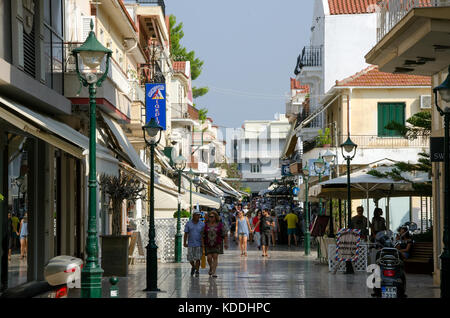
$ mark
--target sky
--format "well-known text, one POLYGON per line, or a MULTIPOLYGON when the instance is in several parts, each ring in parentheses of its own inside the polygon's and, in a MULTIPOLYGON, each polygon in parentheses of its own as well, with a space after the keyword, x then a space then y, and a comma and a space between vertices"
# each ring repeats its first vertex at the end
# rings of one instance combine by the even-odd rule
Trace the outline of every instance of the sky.
POLYGON ((208 117, 213 119, 214 123, 223 129, 241 127, 245 120, 273 120, 275 113, 284 113, 286 101, 290 91, 290 77, 294 77, 294 70, 297 58, 303 47, 308 45, 313 9, 314 0, 230 0, 226 1, 214 0, 165 0, 167 15, 174 14, 178 21, 183 23, 184 36, 181 42, 189 51, 194 50, 197 57, 204 61, 202 74, 192 83, 197 87, 207 86, 211 89, 207 95, 197 98, 194 102, 197 108, 208 108, 208 117))

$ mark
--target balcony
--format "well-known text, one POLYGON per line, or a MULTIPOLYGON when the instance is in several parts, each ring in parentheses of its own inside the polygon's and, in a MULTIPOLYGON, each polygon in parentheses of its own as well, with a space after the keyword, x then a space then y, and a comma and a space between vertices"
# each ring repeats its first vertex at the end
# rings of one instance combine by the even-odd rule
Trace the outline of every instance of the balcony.
POLYGON ((378 5, 379 7, 378 16, 377 39, 378 42, 414 8, 424 8, 439 7, 450 6, 450 1, 446 0, 382 0, 378 5))
MULTIPOLYGON (((131 116, 131 104, 132 90, 132 84, 118 62, 111 58, 109 71, 106 79, 102 86, 97 88, 97 101, 99 107, 116 119, 129 121, 131 116)), ((64 68, 66 72, 64 76, 65 94, 67 98, 71 99, 73 104, 78 105, 88 105, 88 89, 83 87, 79 95, 78 93, 81 84, 76 73, 75 58, 71 55, 71 51, 75 48, 81 45, 81 43, 65 43, 66 58, 64 68)), ((105 70, 106 64, 103 62, 100 68, 103 73, 105 70)), ((139 98, 142 98, 145 104, 145 92, 139 98)), ((142 94, 142 92, 137 93, 142 94)))
POLYGON ((450 32, 450 0, 384 0, 379 4, 377 33, 378 43, 366 54, 365 59, 368 64, 378 65, 380 71, 390 73, 404 73, 414 75, 422 75, 431 76, 447 68, 450 63, 450 46, 445 40, 450 32))
POLYGON ((321 67, 322 65, 322 47, 318 47, 312 46, 314 47, 304 47, 301 54, 299 55, 294 73, 297 75, 306 67, 321 67))
POLYGON ((165 17, 165 4, 164 0, 126 0, 124 1, 127 5, 127 3, 135 3, 140 5, 159 6, 161 7, 164 15, 165 17))
MULTIPOLYGON (((416 164, 418 157, 418 153, 423 152, 425 149, 429 149, 429 137, 420 137, 414 140, 411 140, 400 137, 379 137, 376 135, 351 135, 350 138, 357 146, 356 155, 352 163, 356 165, 363 165, 372 163, 380 160, 387 159, 398 161, 409 161, 416 164)), ((305 162, 310 159, 317 159, 319 155, 325 153, 328 149, 321 145, 317 145, 316 140, 304 144, 302 160, 305 162)), ((337 151, 339 164, 343 164, 344 160, 340 146, 348 138, 346 134, 341 136, 331 136, 332 142, 329 148, 333 152, 337 151)))

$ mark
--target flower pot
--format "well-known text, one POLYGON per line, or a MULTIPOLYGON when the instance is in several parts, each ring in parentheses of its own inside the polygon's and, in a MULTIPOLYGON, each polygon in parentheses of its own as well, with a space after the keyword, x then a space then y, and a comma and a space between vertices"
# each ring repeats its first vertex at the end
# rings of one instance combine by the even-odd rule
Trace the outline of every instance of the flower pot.
POLYGON ((126 277, 128 274, 128 257, 129 237, 131 237, 127 235, 117 236, 113 236, 110 235, 106 236, 101 236, 102 256, 102 268, 104 271, 103 276, 107 277, 111 276, 126 277))

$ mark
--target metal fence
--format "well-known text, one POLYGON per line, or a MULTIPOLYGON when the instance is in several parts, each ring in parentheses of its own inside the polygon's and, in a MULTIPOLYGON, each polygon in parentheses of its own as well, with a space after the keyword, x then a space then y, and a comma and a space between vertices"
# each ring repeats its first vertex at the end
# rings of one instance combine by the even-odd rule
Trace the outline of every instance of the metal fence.
POLYGON ((380 41, 397 23, 413 9, 416 8, 439 7, 450 6, 450 0, 382 0, 376 8, 378 14, 377 37, 377 41, 380 41))
MULTIPOLYGON (((158 246, 157 257, 163 263, 175 262, 175 237, 177 230, 177 218, 165 218, 163 219, 155 219, 156 241, 156 245, 158 246)), ((140 232, 145 254, 147 252, 145 247, 148 245, 149 223, 145 217, 141 219, 136 219, 137 231, 140 232)), ((182 262, 187 262, 186 255, 187 257, 187 249, 182 247, 182 262)), ((181 218, 181 231, 183 232, 184 227, 189 220, 186 218, 181 218)), ((138 253, 137 248, 134 254, 138 253)))
MULTIPOLYGON (((350 137, 353 142, 358 145, 358 148, 385 148, 389 149, 402 148, 429 148, 429 136, 422 136, 412 140, 401 137, 380 137, 376 135, 351 135, 350 137)), ((347 134, 342 136, 338 136, 338 146, 343 143, 348 138, 347 134)), ((336 146, 335 136, 332 136, 332 146, 336 146)))

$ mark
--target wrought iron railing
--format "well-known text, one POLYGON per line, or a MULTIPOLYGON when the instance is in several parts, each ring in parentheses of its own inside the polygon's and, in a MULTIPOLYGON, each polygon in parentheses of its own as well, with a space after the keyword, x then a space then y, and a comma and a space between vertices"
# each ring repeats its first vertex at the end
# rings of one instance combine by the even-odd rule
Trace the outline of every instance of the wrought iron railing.
POLYGON ((294 72, 296 75, 300 73, 301 69, 305 67, 318 67, 322 66, 322 47, 320 46, 314 46, 310 47, 304 47, 301 53, 298 57, 296 67, 294 72))
POLYGON ((378 14, 377 37, 377 41, 380 41, 397 23, 413 9, 416 8, 439 7, 450 6, 450 0, 382 0, 377 6, 376 10, 378 14))
MULTIPOLYGON (((405 148, 429 148, 429 137, 425 136, 421 136, 416 139, 411 140, 400 136, 396 137, 380 137, 376 135, 351 135, 350 137, 353 142, 357 144, 358 148, 384 148, 388 149, 405 148)), ((337 137, 331 136, 332 141, 331 146, 336 147, 345 142, 348 137, 347 135, 341 135, 337 137), (336 144, 336 140, 337 138, 337 146, 336 144)))

